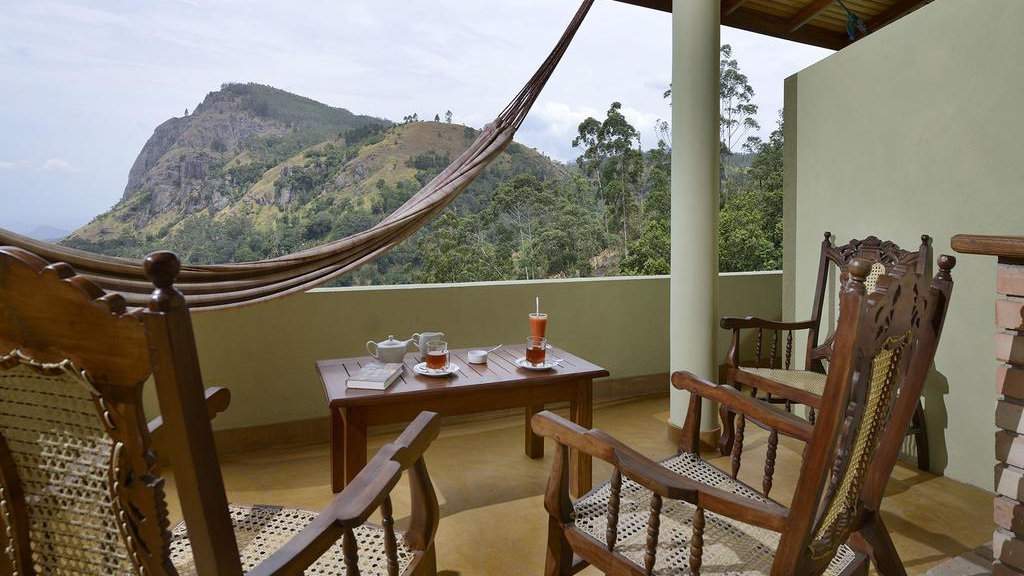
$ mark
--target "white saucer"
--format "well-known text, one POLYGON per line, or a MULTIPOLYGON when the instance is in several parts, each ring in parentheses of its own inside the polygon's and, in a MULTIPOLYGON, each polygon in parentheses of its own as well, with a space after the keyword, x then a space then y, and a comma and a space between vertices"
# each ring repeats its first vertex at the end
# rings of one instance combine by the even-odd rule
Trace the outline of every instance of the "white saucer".
POLYGON ((521 357, 515 360, 514 362, 517 366, 528 370, 541 371, 550 370, 560 365, 562 360, 554 360, 546 359, 544 363, 539 365, 530 363, 525 358, 521 357))
POLYGON ((435 377, 443 377, 451 375, 459 371, 460 367, 454 363, 449 363, 448 369, 434 369, 428 368, 425 362, 417 363, 413 368, 414 372, 421 375, 435 377))

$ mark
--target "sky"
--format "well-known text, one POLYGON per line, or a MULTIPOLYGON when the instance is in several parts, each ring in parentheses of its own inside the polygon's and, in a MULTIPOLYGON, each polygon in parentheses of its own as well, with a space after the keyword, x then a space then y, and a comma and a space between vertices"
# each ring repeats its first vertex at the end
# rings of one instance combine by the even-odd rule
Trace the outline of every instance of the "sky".
MULTIPOLYGON (((255 82, 267 84, 359 113, 397 120, 412 112, 425 119, 452 109, 455 121, 479 128, 494 117, 543 60, 578 6, 578 0, 288 0, 112 0, 89 2, 51 0, 0 0, 0 155, 0 226, 23 232, 45 225, 71 231, 112 206, 122 196, 131 164, 157 125, 194 107, 224 82, 255 82)), ((621 101, 627 118, 641 131, 644 148, 656 144, 655 121, 670 118, 669 102, 661 97, 671 78, 671 15, 609 0, 599 0, 516 138, 558 160, 571 161, 579 153, 570 146, 578 124, 590 115, 601 119, 612 101, 621 101)), ((829 55, 829 51, 723 27, 722 43, 729 43, 755 90, 763 136, 772 130, 782 105, 784 78, 829 55)))

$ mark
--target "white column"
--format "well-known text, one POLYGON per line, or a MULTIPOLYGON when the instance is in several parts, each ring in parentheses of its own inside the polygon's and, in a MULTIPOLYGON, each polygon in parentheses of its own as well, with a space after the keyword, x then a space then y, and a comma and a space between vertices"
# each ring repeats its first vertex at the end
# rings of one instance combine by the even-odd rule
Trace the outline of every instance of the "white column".
MULTIPOLYGON (((670 318, 670 366, 672 370, 684 369, 706 378, 716 379, 715 336, 717 297, 717 230, 719 183, 719 86, 720 2, 716 0, 673 0, 672 122, 671 249, 670 318)), ((673 389, 671 396, 671 423, 681 427, 686 414, 688 394, 673 389)), ((719 426, 714 406, 705 400, 701 430, 710 430, 719 426)))

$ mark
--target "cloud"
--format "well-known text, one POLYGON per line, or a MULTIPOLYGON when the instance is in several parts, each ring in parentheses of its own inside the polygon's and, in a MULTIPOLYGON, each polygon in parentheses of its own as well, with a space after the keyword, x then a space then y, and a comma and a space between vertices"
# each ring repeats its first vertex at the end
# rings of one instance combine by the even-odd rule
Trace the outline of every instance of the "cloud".
POLYGON ((58 172, 69 173, 76 172, 76 169, 67 161, 61 158, 50 158, 42 163, 41 169, 46 172, 58 172))
POLYGON ((548 100, 536 105, 517 135, 517 140, 526 145, 537 148, 559 160, 566 161, 574 159, 580 152, 571 148, 571 143, 578 131, 579 124, 588 117, 604 117, 598 110, 587 107, 575 107, 567 103, 548 100))
MULTIPOLYGON (((571 147, 572 140, 578 133, 578 125, 589 116, 604 121, 608 109, 599 109, 585 106, 577 107, 567 103, 547 100, 537 104, 531 112, 517 136, 519 142, 539 149, 561 161, 570 161, 576 158, 581 151, 571 147)), ((658 138, 655 128, 655 122, 663 118, 656 113, 647 112, 628 106, 623 106, 622 112, 626 119, 640 132, 641 144, 645 150, 656 146, 658 138)))
POLYGON ((0 160, 0 170, 9 170, 15 168, 17 165, 14 161, 4 161, 0 160))

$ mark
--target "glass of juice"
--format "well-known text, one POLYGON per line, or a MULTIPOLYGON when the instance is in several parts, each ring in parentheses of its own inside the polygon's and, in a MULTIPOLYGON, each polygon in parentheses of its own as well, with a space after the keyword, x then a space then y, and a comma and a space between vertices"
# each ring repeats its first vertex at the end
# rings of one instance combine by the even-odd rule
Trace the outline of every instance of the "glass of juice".
POLYGON ((531 337, 546 338, 546 328, 549 314, 545 313, 534 312, 529 314, 530 330, 531 337))
POLYGON ((547 344, 546 338, 532 336, 527 339, 525 355, 526 361, 535 366, 543 365, 545 361, 547 344))
POLYGON ((437 370, 447 370, 449 367, 449 357, 448 344, 444 341, 435 340, 427 343, 426 350, 426 365, 428 369, 437 370))

